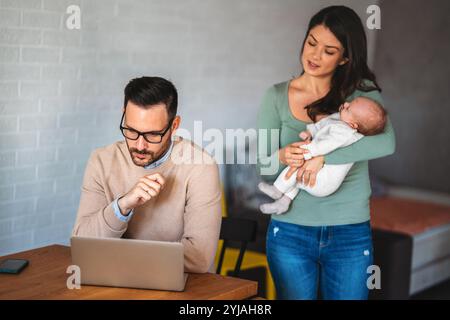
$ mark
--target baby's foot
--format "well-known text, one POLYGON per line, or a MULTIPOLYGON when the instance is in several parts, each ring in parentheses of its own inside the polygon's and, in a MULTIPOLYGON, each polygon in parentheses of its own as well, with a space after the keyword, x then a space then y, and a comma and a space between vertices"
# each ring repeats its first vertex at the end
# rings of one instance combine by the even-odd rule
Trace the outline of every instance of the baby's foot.
POLYGON ((258 184, 258 189, 273 199, 276 200, 280 199, 283 195, 283 193, 277 189, 277 188, 272 185, 268 184, 264 182, 262 182, 258 184))
POLYGON ((289 208, 291 201, 290 197, 284 196, 283 197, 271 203, 264 204, 260 206, 260 209, 263 213, 268 214, 276 214, 278 215, 286 212, 289 208))

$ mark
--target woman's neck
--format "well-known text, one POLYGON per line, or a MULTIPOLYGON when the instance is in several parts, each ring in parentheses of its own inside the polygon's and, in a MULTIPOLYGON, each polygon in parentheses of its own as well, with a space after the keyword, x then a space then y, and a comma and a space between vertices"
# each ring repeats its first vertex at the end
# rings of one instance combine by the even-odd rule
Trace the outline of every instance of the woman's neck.
POLYGON ((318 96, 322 96, 326 95, 329 91, 331 86, 331 82, 332 76, 318 77, 312 76, 307 74, 307 73, 303 73, 298 79, 299 79, 299 84, 307 91, 313 94, 318 96))

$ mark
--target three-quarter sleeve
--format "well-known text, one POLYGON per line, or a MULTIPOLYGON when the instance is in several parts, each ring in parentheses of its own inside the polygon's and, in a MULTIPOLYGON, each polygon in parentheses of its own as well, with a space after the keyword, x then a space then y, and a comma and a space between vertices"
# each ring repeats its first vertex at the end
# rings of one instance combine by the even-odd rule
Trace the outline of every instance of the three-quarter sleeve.
POLYGON ((257 169, 263 180, 272 181, 270 180, 275 180, 278 175, 285 167, 279 160, 278 151, 280 148, 280 141, 281 119, 278 111, 276 107, 276 99, 277 95, 275 86, 271 86, 265 93, 258 113, 257 123, 258 135, 257 158, 257 169))

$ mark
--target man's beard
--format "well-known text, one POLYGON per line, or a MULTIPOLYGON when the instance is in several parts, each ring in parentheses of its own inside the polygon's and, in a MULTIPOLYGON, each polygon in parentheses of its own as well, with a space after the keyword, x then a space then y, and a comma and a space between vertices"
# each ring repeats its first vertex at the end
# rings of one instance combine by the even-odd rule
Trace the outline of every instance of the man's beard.
MULTIPOLYGON (((171 140, 172 139, 168 139, 161 148, 161 150, 160 151, 156 153, 152 151, 148 150, 143 150, 139 151, 138 149, 128 147, 128 149, 130 153, 131 158, 134 164, 137 166, 145 167, 158 160, 165 154, 170 146, 171 140), (146 159, 140 159, 135 157, 134 154, 147 155, 151 157, 147 160, 148 161, 142 162, 146 159)), ((127 145, 128 146, 128 142, 127 145)))

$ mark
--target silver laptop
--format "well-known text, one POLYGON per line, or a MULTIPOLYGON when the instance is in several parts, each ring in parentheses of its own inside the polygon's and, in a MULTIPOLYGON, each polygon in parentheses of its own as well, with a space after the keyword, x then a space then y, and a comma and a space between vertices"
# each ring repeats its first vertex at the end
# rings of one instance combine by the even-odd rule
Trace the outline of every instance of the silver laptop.
POLYGON ((81 284, 90 285, 121 287, 175 291, 183 291, 188 276, 184 272, 184 251, 181 242, 168 242, 125 239, 105 238, 71 237, 71 245, 72 263, 80 267, 81 275, 81 284))

